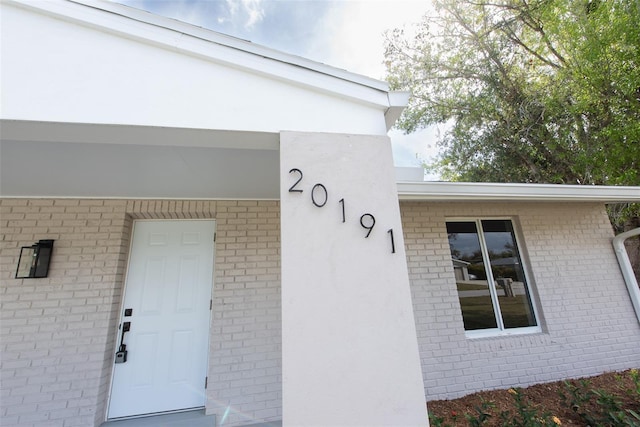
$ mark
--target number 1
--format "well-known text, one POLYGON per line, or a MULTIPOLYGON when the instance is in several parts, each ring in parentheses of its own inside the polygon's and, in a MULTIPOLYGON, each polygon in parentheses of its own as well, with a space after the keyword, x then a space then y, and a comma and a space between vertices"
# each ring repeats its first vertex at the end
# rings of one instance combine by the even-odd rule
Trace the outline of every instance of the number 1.
POLYGON ((391 253, 395 253, 395 245, 394 240, 393 229, 389 229, 388 232, 390 234, 391 244, 391 253))

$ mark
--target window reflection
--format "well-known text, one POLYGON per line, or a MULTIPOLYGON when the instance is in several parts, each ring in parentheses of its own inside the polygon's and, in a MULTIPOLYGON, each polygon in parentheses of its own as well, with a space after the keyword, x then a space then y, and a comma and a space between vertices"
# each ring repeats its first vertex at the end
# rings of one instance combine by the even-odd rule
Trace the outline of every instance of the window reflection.
POLYGON ((512 224, 510 220, 483 220, 481 221, 457 221, 447 222, 447 230, 459 299, 462 311, 465 330, 473 330, 497 328, 502 329, 537 326, 512 224), (484 267, 488 262, 489 268, 484 267))

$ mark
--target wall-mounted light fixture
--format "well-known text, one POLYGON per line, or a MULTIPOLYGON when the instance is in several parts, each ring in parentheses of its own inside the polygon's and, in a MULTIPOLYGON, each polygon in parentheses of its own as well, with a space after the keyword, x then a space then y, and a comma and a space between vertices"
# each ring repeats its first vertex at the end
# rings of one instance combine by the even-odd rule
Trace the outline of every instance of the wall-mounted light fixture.
POLYGON ((40 278, 47 277, 54 240, 40 240, 35 245, 22 247, 21 250, 15 278, 40 278))

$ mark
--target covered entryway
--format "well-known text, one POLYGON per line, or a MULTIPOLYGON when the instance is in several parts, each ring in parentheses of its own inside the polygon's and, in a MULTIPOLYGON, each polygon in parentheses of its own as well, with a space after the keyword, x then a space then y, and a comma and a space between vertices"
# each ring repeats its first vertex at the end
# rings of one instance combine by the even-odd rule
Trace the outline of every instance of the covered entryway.
MULTIPOLYGON (((7 423, 34 425, 39 421, 98 427, 104 422, 121 423, 165 420, 169 411, 206 407, 205 417, 216 416, 220 425, 238 426, 282 419, 282 362, 280 200, 280 131, 354 135, 385 135, 408 103, 408 94, 391 91, 386 83, 112 2, 97 0, 50 1, 4 0, 0 2, 3 34, 0 195, 18 199, 16 207, 39 216, 21 225, 5 242, 10 255, 17 257, 15 249, 39 239, 56 239, 50 276, 33 287, 11 278, 12 291, 22 299, 11 310, 20 321, 35 322, 50 334, 26 334, 20 322, 10 331, 16 347, 9 357, 18 361, 9 375, 32 379, 31 367, 38 366, 38 385, 28 389, 30 403, 20 398, 7 401, 7 423), (218 233, 213 311, 209 311, 211 279, 206 297, 198 297, 215 324, 205 334, 211 343, 209 356, 191 349, 185 322, 164 311, 164 304, 182 301, 166 288, 155 288, 148 283, 166 278, 150 266, 137 292, 144 295, 131 299, 132 279, 123 280, 132 219, 215 219, 218 233), (177 393, 172 378, 190 375, 191 366, 200 369, 183 387, 184 394, 196 396, 193 401, 181 402, 155 393, 177 393), (131 330, 124 335, 128 361, 113 365, 124 322, 130 322, 131 330), (145 330, 142 313, 156 305, 163 308, 145 330), (209 377, 206 402, 203 396, 207 364, 209 377), (36 311, 25 301, 45 301, 36 311), (205 357, 204 366, 189 359, 194 355, 205 357), (133 415, 164 414, 132 420, 133 415)), ((155 258, 155 245, 142 250, 147 262, 171 270, 155 258)), ((7 384, 13 394, 25 384, 7 384)), ((138 263, 132 260, 129 276, 138 263)))
POLYGON ((108 414, 109 419, 205 407, 205 383, 207 368, 210 307, 213 274, 215 221, 209 220, 175 220, 167 221, 141 220, 135 222, 127 275, 123 308, 116 351, 127 352, 116 358, 108 414))

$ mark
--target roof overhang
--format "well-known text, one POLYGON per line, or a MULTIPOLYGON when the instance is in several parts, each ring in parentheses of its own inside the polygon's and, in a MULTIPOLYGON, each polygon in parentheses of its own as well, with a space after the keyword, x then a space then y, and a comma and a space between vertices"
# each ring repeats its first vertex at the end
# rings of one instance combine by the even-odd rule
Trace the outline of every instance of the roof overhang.
MULTIPOLYGON (((408 93, 390 91, 388 83, 276 50, 203 28, 105 0, 74 0, 60 1, 38 0, 3 0, 4 4, 28 10, 110 33, 165 49, 274 79, 377 109, 383 113, 387 131, 391 128, 408 102, 408 93)), ((6 118, 25 119, 25 117, 4 117, 6 118)))
POLYGON ((428 201, 460 201, 464 202, 477 201, 532 201, 567 202, 594 202, 607 203, 630 202, 640 202, 640 187, 618 186, 557 185, 551 184, 488 183, 434 182, 398 182, 399 200, 428 201))
POLYGON ((186 129, 118 125, 53 123, 1 120, 2 136, 0 143, 0 197, 160 198, 173 199, 260 199, 275 200, 279 198, 279 134, 220 130, 186 129))
POLYGON ((0 119, 0 126, 2 130, 2 140, 37 142, 51 142, 135 145, 196 147, 213 148, 279 150, 279 133, 237 131, 214 129, 200 129, 100 124, 47 122, 0 119))
POLYGON ((395 92, 388 92, 388 102, 389 106, 385 112, 385 123, 388 131, 393 127, 395 123, 400 117, 405 108, 407 107, 411 93, 407 91, 399 91, 395 92))

